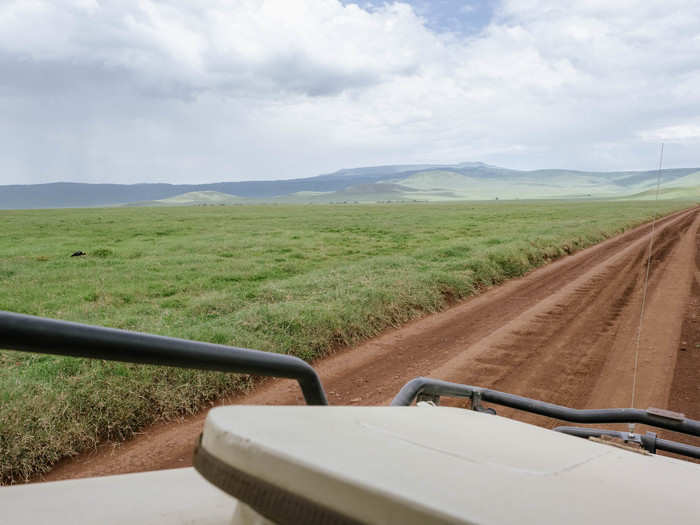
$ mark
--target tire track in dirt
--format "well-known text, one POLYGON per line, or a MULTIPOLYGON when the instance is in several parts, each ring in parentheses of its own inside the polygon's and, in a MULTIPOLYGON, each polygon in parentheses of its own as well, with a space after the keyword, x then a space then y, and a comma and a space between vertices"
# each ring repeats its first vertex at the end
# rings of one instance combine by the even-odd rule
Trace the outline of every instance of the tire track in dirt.
MULTIPOLYGON (((464 354, 435 371, 433 375, 480 385, 578 408, 630 407, 636 332, 640 313, 648 240, 641 239, 559 291, 469 350, 470 355, 464 354)), ((694 256, 697 219, 693 214, 660 231, 654 243, 646 310, 640 347, 639 386, 635 406, 643 408, 650 406, 667 407, 682 319, 692 280, 688 265, 689 256, 694 256)), ((542 417, 522 414, 500 408, 500 414, 551 427, 559 423, 542 417)))
MULTIPOLYGON (((668 409, 685 414, 696 419, 700 418, 700 271, 700 233, 696 233, 693 273, 690 298, 686 306, 685 315, 682 322, 680 341, 677 347, 675 365, 668 403, 668 409)), ((700 438, 693 437, 665 430, 658 431, 660 437, 700 446, 700 438)))
MULTIPOLYGON (((633 343, 639 317, 650 226, 644 225, 496 287, 438 314, 425 317, 315 363, 332 404, 386 405, 408 379, 421 375, 492 388, 579 408, 630 406, 633 343)), ((697 208, 676 213, 657 222, 640 358, 638 406, 674 407, 671 396, 678 344, 695 271, 696 235, 700 219, 697 208)), ((206 415, 205 411, 179 422, 154 425, 132 441, 118 445, 103 445, 96 451, 61 463, 42 479, 53 480, 190 466, 194 444, 206 415)), ((269 380, 249 394, 222 401, 226 403, 265 404, 303 404, 297 384, 288 380, 269 380)), ((500 408, 499 414, 548 426, 556 422, 500 408)), ((698 391, 690 392, 696 410, 686 410, 690 417, 700 417, 698 391)))

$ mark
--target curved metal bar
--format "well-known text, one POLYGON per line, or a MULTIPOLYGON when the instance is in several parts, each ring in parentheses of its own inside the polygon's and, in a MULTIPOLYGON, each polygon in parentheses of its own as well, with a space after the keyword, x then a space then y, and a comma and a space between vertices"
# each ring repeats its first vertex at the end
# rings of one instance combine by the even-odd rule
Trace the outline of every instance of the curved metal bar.
POLYGON ((411 404, 418 394, 443 395, 454 397, 465 397, 472 398, 475 393, 480 395, 481 400, 495 403, 505 406, 566 421, 581 423, 641 423, 656 427, 663 428, 696 436, 700 436, 700 421, 684 418, 672 418, 652 413, 646 410, 627 408, 599 409, 575 409, 515 395, 478 387, 454 383, 428 378, 419 377, 408 382, 390 404, 394 406, 407 406, 411 404))
POLYGON ((0 348, 40 353, 101 359, 134 363, 170 366, 184 368, 244 373, 265 376, 290 378, 298 381, 307 404, 314 405, 328 405, 327 399, 318 375, 308 363, 296 357, 286 355, 129 331, 70 322, 8 312, 0 311, 0 348))
POLYGON ((417 377, 405 384, 391 402, 391 406, 409 406, 416 398, 419 394, 442 395, 453 397, 467 397, 471 398, 474 392, 483 390, 481 388, 449 382, 441 380, 421 377, 417 377))

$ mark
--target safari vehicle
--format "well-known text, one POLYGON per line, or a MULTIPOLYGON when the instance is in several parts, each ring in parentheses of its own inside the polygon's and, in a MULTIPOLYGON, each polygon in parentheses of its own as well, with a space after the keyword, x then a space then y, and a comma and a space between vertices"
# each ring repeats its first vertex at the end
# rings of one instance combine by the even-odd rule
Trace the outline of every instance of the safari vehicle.
POLYGON ((700 422, 665 410, 618 409, 578 410, 483 388, 418 377, 405 385, 388 407, 329 406, 320 379, 309 364, 290 356, 86 325, 0 311, 0 348, 82 357, 290 378, 297 380, 308 406, 226 406, 210 410, 190 468, 0 488, 0 523, 130 523, 337 524, 364 523, 391 524, 460 523, 496 524, 525 523, 700 523, 700 464, 655 454, 660 450, 700 459, 700 447, 661 439, 651 430, 643 434, 593 428, 561 427, 551 430, 500 417, 488 403, 582 424, 631 423, 700 436, 700 422), (469 398, 471 410, 439 406, 441 396, 469 398))

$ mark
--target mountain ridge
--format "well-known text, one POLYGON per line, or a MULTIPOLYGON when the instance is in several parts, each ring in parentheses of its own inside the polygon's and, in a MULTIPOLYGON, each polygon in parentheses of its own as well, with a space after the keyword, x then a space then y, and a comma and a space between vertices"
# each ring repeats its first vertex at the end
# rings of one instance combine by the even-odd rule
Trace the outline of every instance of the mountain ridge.
MULTIPOLYGON (((600 172, 564 169, 515 170, 476 162, 465 162, 454 164, 418 164, 375 166, 344 169, 307 178, 258 181, 242 181, 189 184, 150 183, 122 184, 59 182, 31 185, 0 185, 0 209, 16 209, 145 205, 219 204, 253 202, 331 202, 393 200, 407 201, 414 200, 478 200, 528 198, 607 198, 642 194, 656 185, 658 170, 600 172), (233 198, 205 196, 201 199, 186 197, 203 192, 211 192, 228 195, 233 198)), ((675 168, 660 171, 662 184, 695 184, 700 181, 700 168, 675 168)))

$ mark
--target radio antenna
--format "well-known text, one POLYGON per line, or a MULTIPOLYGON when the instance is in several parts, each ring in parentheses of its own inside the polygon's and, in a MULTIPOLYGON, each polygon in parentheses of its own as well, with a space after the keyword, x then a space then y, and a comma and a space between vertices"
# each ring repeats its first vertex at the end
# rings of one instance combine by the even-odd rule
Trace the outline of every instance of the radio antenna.
MULTIPOLYGON (((656 195, 655 199, 654 212, 649 240, 647 261, 640 314, 636 337, 632 387, 631 404, 631 408, 635 407, 638 369, 641 334, 647 294, 651 263, 652 252, 658 206, 658 202, 664 150, 664 143, 661 143, 660 156, 657 177, 656 195)), ((634 430, 634 424, 630 424, 630 431, 634 430)))

